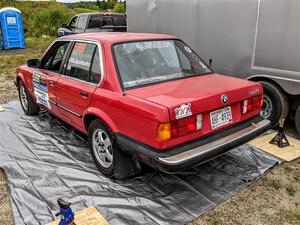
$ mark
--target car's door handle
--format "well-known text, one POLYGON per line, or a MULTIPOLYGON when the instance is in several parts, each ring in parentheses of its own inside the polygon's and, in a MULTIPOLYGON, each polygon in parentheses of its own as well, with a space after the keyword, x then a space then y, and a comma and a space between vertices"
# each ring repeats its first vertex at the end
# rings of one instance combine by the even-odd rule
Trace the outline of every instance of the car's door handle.
POLYGON ((55 82, 53 80, 49 80, 49 82, 50 86, 54 86, 55 82))
POLYGON ((88 93, 83 91, 82 92, 81 90, 80 95, 84 97, 88 97, 88 93))

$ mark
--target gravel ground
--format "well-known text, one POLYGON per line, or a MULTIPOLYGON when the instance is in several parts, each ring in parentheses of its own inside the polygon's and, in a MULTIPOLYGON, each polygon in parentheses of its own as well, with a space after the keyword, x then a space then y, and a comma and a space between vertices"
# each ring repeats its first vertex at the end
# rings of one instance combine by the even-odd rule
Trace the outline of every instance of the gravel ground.
MULTIPOLYGON (((300 158, 290 163, 284 163, 276 168, 259 180, 239 193, 193 221, 188 225, 291 225, 300 225, 300 158)), ((15 68, 20 64, 25 62, 29 58, 35 58, 41 54, 41 50, 28 50, 21 50, 5 52, 0 52, 0 104, 4 103, 17 98, 17 93, 13 84, 13 80, 15 75, 15 68)), ((10 225, 13 224, 13 220, 6 179, 2 169, 0 169, 0 224, 10 225)), ((289 135, 296 137, 294 129, 292 125, 288 125, 287 131, 289 135)))

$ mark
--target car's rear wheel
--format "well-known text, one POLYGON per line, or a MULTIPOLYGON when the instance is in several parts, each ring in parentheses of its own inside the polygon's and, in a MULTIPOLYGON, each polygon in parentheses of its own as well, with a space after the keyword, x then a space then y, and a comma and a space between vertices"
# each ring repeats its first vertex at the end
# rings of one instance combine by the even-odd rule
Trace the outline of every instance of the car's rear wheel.
POLYGON ((112 133, 108 127, 103 124, 101 120, 97 119, 93 121, 92 121, 91 125, 90 125, 88 134, 89 146, 94 160, 96 165, 100 171, 102 173, 105 175, 110 177, 114 175, 114 153, 118 150, 112 133))
POLYGON ((263 118, 268 119, 270 120, 273 126, 274 126, 278 125, 279 119, 282 118, 286 118, 289 110, 289 105, 287 96, 280 89, 272 83, 270 82, 265 81, 261 81, 262 86, 263 84, 264 92, 264 98, 262 108, 260 114, 263 118))
POLYGON ((299 105, 296 111, 295 118, 295 123, 296 129, 298 133, 299 136, 300 134, 300 105, 299 105))
POLYGON ((21 105, 23 110, 26 115, 35 115, 39 112, 40 108, 39 107, 34 101, 30 94, 28 92, 23 82, 21 81, 19 81, 18 86, 19 97, 21 105))

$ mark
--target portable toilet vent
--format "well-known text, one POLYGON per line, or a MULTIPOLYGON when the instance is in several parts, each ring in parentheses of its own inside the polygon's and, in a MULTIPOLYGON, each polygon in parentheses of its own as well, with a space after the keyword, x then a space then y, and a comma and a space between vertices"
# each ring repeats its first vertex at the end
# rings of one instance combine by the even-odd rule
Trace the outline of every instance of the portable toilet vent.
POLYGON ((9 7, 4 8, 0 9, 0 17, 1 29, 2 33, 3 47, 4 49, 21 48, 25 48, 25 44, 24 31, 22 21, 22 15, 21 11, 15 8, 9 7))

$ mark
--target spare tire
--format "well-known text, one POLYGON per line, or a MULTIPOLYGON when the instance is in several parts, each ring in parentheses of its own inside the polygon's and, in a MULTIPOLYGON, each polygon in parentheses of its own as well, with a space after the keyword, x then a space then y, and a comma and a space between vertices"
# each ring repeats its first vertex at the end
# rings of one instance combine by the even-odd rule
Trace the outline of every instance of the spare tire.
POLYGON ((295 118, 295 126, 298 133, 300 136, 300 105, 299 105, 296 111, 295 118))
POLYGON ((278 87, 274 84, 270 82, 266 81, 262 81, 260 82, 263 86, 264 92, 264 99, 260 115, 264 118, 270 120, 272 124, 273 127, 277 126, 280 118, 286 118, 288 114, 289 110, 289 104, 288 99, 285 93, 278 87))

